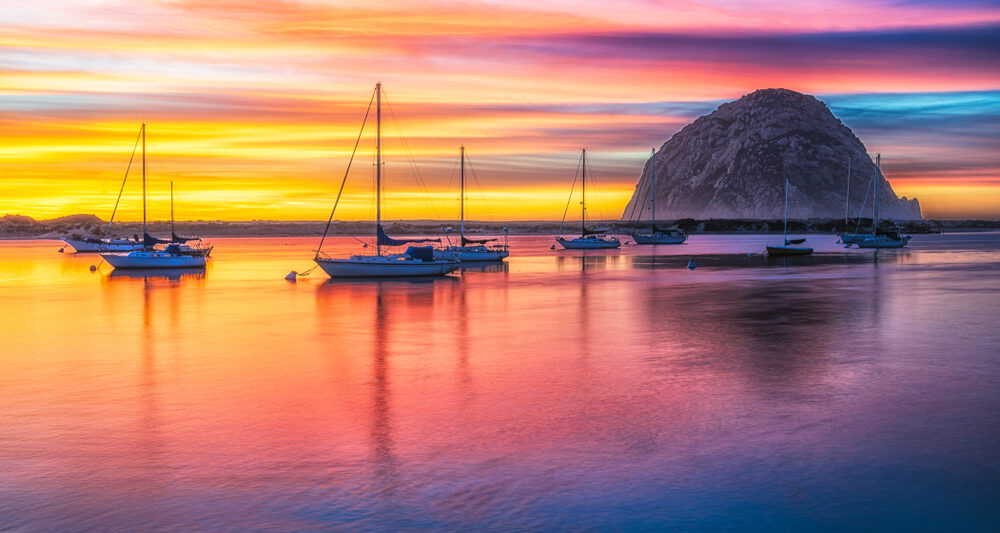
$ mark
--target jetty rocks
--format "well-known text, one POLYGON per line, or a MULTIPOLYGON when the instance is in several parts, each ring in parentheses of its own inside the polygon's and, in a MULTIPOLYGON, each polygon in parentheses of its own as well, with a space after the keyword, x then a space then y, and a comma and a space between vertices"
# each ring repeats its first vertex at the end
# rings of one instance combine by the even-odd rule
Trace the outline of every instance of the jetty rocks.
MULTIPOLYGON (((850 215, 857 218, 863 206, 865 215, 870 217, 873 199, 870 186, 876 168, 864 145, 821 101, 812 96, 785 89, 762 89, 725 104, 681 129, 656 151, 656 215, 658 220, 697 219, 781 219, 784 214, 785 178, 789 180, 789 219, 843 218, 849 159, 851 164, 850 215)), ((880 218, 899 220, 922 219, 918 199, 898 198, 883 175, 878 182, 880 218)), ((634 192, 623 214, 622 221, 649 220, 651 211, 652 160, 648 160, 634 192)))

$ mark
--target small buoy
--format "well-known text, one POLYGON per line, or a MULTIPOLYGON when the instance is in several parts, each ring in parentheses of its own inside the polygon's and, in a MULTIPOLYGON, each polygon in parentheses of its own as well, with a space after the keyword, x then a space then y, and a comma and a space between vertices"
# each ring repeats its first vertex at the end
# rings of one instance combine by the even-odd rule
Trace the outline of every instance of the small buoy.
POLYGON ((287 275, 285 277, 286 280, 294 282, 297 281, 297 277, 298 273, 297 272, 293 270, 287 275))
POLYGON ((367 248, 369 245, 367 243, 363 243, 362 247, 365 248, 367 248))
POLYGON ((754 255, 753 252, 748 252, 748 257, 752 257, 754 255))
POLYGON ((96 265, 90 265, 89 270, 92 272, 96 271, 97 269, 96 265))
POLYGON ((64 253, 64 248, 66 247, 61 247, 63 248, 58 249, 58 253, 64 253))
POLYGON ((694 260, 692 258, 687 265, 687 267, 689 270, 693 270, 696 268, 696 264, 694 260))
POLYGON ((556 247, 554 244, 550 246, 550 250, 555 250, 556 248, 556 247))

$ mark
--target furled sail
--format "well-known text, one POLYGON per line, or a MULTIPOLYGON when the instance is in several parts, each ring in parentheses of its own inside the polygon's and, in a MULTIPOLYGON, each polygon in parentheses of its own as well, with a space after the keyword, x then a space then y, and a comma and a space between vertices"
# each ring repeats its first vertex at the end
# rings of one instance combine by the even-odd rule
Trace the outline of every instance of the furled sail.
POLYGON ((480 239, 470 239, 463 236, 461 239, 463 246, 470 244, 484 244, 498 240, 496 238, 480 239))
POLYGON ((152 247, 158 244, 167 244, 173 242, 168 239, 163 239, 157 238, 152 236, 147 233, 143 233, 143 243, 144 247, 152 247))
POLYGON ((440 238, 433 239, 429 238, 417 239, 395 239, 386 235, 381 225, 377 225, 377 241, 380 246, 399 246, 410 243, 435 242, 441 243, 440 238))

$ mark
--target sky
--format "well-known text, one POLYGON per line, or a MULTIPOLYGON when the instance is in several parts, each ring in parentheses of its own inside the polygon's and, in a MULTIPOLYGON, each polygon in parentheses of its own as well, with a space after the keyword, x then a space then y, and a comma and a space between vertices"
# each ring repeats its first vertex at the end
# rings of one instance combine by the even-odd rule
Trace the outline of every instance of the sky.
MULTIPOLYGON (((230 1, 0 0, 0 212, 42 218, 82 213, 110 216, 142 123, 147 123, 149 218, 168 219, 170 182, 174 183, 179 220, 323 220, 329 215, 376 81, 385 87, 386 218, 458 218, 457 170, 459 147, 465 145, 470 163, 468 218, 484 220, 550 220, 562 217, 583 146, 597 186, 588 189, 588 218, 619 218, 649 153, 691 120, 758 88, 781 87, 816 95, 881 158, 896 194, 919 198, 926 218, 1000 218, 1000 1, 846 0, 763 1, 759 0, 471 1, 274 1, 251 3, 230 1)), ((373 213, 373 139, 366 129, 336 219, 369 219, 373 213)), ((141 219, 141 165, 132 164, 118 216, 126 220, 141 219)))

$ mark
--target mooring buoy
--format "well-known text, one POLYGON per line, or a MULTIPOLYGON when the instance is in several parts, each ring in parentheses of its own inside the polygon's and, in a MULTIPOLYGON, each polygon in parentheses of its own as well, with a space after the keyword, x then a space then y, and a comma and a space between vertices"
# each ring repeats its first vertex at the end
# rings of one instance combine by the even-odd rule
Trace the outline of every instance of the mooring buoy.
POLYGON ((293 282, 297 281, 297 277, 298 273, 294 270, 289 273, 289 274, 285 276, 285 280, 291 281, 293 282))
POLYGON ((693 270, 696 268, 696 264, 694 260, 692 258, 687 265, 687 267, 689 270, 693 270))

